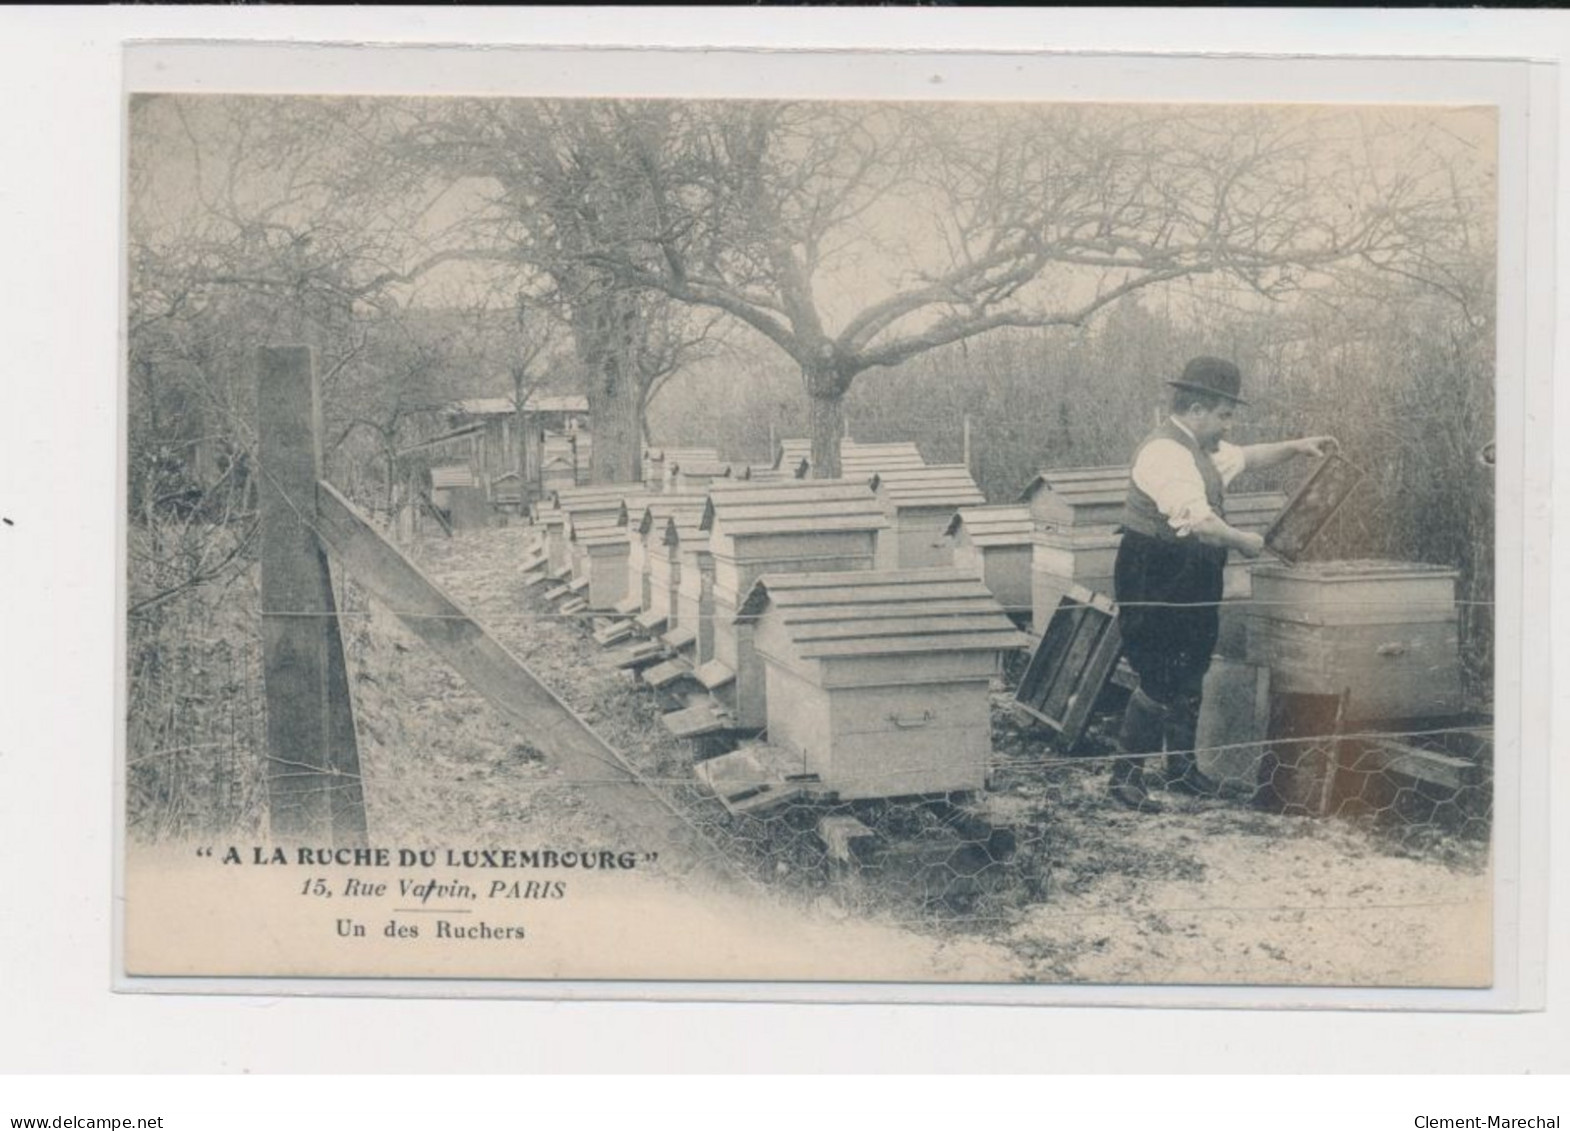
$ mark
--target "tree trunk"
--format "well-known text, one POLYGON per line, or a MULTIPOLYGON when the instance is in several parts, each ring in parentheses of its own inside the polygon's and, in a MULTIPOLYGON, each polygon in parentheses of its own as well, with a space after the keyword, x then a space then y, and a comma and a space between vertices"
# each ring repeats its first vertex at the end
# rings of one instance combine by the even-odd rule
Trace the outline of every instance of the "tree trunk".
POLYGON ((809 426, 811 442, 811 478, 839 478, 841 474, 840 447, 844 429, 843 398, 850 381, 838 371, 833 361, 828 361, 803 367, 803 379, 809 399, 809 426))
POLYGON ((584 365, 593 449, 591 479, 597 483, 631 482, 639 477, 642 429, 642 390, 634 355, 639 315, 635 296, 625 291, 606 287, 590 289, 573 305, 572 322, 576 350, 584 365))
POLYGON ((841 474, 840 443, 843 430, 843 400, 840 395, 824 397, 811 396, 809 403, 809 424, 812 443, 811 458, 811 478, 839 478, 841 474))

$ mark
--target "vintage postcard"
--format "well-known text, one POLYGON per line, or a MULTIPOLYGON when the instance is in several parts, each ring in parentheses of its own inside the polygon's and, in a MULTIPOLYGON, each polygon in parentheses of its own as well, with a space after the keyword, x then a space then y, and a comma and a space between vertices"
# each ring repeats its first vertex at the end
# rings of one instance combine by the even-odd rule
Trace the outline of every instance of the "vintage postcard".
POLYGON ((503 985, 612 981, 1489 989, 1496 974, 1496 697, 1517 636, 1496 615, 1499 466, 1499 277, 1503 110, 1490 99, 1207 97, 1156 84, 1102 97, 956 96, 937 61, 927 87, 839 98, 801 79, 720 93, 482 93, 205 92, 139 83, 126 96, 123 871, 123 971, 132 978, 468 979, 503 985))

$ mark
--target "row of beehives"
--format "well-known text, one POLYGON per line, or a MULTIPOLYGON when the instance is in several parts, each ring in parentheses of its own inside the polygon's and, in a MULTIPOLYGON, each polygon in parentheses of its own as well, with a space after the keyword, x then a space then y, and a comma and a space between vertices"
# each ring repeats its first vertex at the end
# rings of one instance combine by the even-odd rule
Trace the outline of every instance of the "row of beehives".
MULTIPOLYGON (((1265 560, 1250 561, 1235 554, 1230 556, 1224 579, 1216 673, 1251 681, 1251 669, 1263 669, 1276 692, 1348 696, 1348 718, 1368 721, 1443 716, 1461 711, 1462 695, 1455 569, 1422 563, 1381 561, 1305 563, 1294 567, 1265 560)), ((1128 467, 1044 470, 1025 492, 1034 531, 1029 563, 1034 632, 1040 636, 1072 585, 1111 595, 1128 467)), ((1263 534, 1288 502, 1283 492, 1229 494, 1226 504, 1226 521, 1242 530, 1263 534)))
MULTIPOLYGON (((594 620, 601 644, 624 646, 619 661, 669 698, 671 731, 691 739, 767 730, 769 743, 747 748, 743 792, 760 777, 785 778, 844 797, 889 796, 980 788, 989 750, 986 691, 1000 652, 1028 644, 1003 615, 1029 616, 1038 635, 1070 587, 1109 591, 1127 468, 1044 471, 1015 506, 988 506, 963 466, 924 466, 912 445, 858 445, 856 479, 795 479, 789 441, 776 465, 737 476, 706 452, 656 453, 647 482, 563 491, 538 511, 554 599, 594 620)), ((1436 698, 1449 702, 1456 680, 1401 660, 1415 639, 1422 660, 1445 659, 1445 641, 1420 632, 1394 649, 1382 640, 1363 658, 1361 635, 1389 635, 1389 620, 1352 604, 1328 611, 1322 594, 1294 591, 1272 566, 1260 571, 1276 587, 1263 624, 1245 633, 1253 576, 1249 563, 1237 561, 1228 570, 1222 653, 1249 657, 1278 670, 1277 682, 1363 674, 1329 669, 1372 662, 1369 687, 1411 709, 1383 714, 1431 714, 1436 698), (1349 632, 1359 637, 1350 652, 1334 639, 1349 632)), ((1232 497, 1228 519, 1247 529, 1262 529, 1284 502, 1281 494, 1232 497)), ((1437 615, 1454 639, 1453 598, 1437 615)), ((1426 578, 1453 586, 1453 576, 1426 578)))
POLYGON ((722 797, 761 805, 803 791, 850 799, 968 791, 983 787, 990 752, 989 687, 1002 653, 1028 643, 977 574, 957 569, 945 532, 960 509, 985 502, 964 466, 927 466, 913 445, 844 445, 841 453, 850 474, 835 480, 798 479, 802 462, 787 443, 777 464, 741 478, 703 453, 656 453, 649 482, 560 492, 537 512, 549 596, 594 624, 595 637, 667 701, 666 726, 708 754, 699 770, 722 797), (766 732, 767 740, 727 749, 739 737, 766 732))

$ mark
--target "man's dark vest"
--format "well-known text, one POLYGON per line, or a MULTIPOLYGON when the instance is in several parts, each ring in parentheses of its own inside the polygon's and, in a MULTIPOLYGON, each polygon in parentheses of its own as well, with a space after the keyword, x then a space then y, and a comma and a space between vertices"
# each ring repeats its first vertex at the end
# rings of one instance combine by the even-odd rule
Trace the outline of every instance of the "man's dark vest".
MULTIPOLYGON (((1205 452, 1191 435, 1168 419, 1144 440, 1135 455, 1135 463, 1146 446, 1157 440, 1170 440, 1178 443, 1191 453, 1205 485, 1207 500, 1212 511, 1224 520, 1224 486, 1222 478, 1209 453, 1205 452)), ((1180 539, 1168 520, 1160 511, 1154 499, 1134 483, 1131 475, 1123 518, 1123 529, 1171 542, 1192 540, 1180 539)))

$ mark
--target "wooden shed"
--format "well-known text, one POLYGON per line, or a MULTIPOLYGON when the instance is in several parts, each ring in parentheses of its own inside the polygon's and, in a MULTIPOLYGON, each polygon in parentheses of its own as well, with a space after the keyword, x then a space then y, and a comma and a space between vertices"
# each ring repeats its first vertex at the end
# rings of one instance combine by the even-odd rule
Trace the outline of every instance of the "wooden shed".
POLYGON ((872 475, 869 483, 884 509, 892 527, 879 541, 878 569, 944 568, 952 565, 952 547, 945 532, 961 507, 983 505, 986 499, 963 463, 891 470, 872 475))
POLYGON ((739 728, 763 727, 765 719, 762 669, 750 647, 751 626, 736 623, 736 613, 744 596, 762 575, 873 569, 880 532, 888 527, 882 508, 867 483, 838 480, 799 480, 772 485, 714 484, 699 529, 708 535, 713 564, 714 655, 702 680, 707 687, 725 689, 723 696, 739 728))
POLYGON ((754 647, 765 671, 769 742, 799 756, 800 774, 816 777, 812 789, 846 800, 938 794, 984 789, 991 755, 990 683, 1002 653, 1027 645, 983 583, 956 570, 903 570, 795 575, 765 575, 749 591, 739 615, 753 626, 754 647))
POLYGON ((1333 561, 1295 565, 1257 565, 1253 577, 1253 611, 1247 626, 1248 662, 1269 668, 1273 693, 1300 693, 1333 696, 1349 693, 1345 718, 1353 721, 1452 715, 1463 709, 1456 600, 1457 570, 1437 565, 1386 561, 1333 561))
POLYGON ((954 567, 981 579, 1008 613, 1015 616, 1031 614, 1033 608, 1031 567, 1033 547, 1033 524, 1028 506, 1016 504, 963 507, 950 521, 945 533, 950 543, 954 567))

